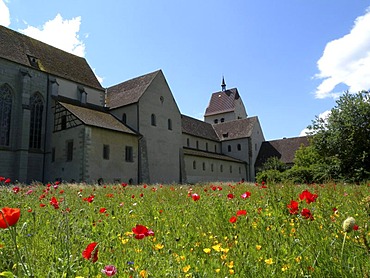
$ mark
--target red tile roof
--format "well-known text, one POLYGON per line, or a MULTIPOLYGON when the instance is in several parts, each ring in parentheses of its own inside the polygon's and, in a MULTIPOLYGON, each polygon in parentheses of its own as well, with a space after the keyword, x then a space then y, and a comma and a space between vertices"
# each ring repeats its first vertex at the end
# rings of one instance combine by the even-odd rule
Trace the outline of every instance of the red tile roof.
POLYGON ((208 106, 205 113, 205 116, 208 116, 222 113, 234 111, 235 107, 235 100, 239 99, 240 97, 238 92, 236 88, 232 88, 234 89, 230 89, 223 91, 217 92, 212 94, 209 105, 208 106))

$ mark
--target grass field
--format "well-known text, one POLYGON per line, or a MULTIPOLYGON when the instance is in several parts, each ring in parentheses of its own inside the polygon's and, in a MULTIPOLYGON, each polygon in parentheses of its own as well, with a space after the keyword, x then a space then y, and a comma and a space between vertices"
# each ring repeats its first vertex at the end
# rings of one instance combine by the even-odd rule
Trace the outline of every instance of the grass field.
POLYGON ((222 183, 191 185, 142 185, 138 186, 116 185, 92 186, 81 184, 34 184, 30 186, 16 185, 4 185, 0 187, 0 207, 20 208, 20 217, 16 224, 6 229, 0 227, 0 276, 11 277, 119 277, 272 277, 370 277, 370 188, 368 184, 355 185, 347 184, 299 185, 278 184, 222 183), (355 218, 349 222, 342 225, 348 217, 355 218))

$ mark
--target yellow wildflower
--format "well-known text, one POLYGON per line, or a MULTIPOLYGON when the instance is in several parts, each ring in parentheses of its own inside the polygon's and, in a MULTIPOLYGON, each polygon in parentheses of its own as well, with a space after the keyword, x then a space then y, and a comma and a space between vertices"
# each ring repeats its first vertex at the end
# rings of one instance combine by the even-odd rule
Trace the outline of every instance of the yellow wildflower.
POLYGON ((301 263, 299 262, 303 259, 301 258, 303 257, 299 256, 295 258, 295 260, 297 263, 301 263))
POLYGON ((209 254, 211 251, 211 249, 209 248, 204 248, 203 251, 207 254, 209 254))
POLYGON ((216 274, 217 273, 221 272, 220 271, 219 267, 218 269, 215 269, 216 274))
POLYGON ((235 262, 231 261, 227 264, 228 268, 233 268, 234 267, 234 263, 235 262))
POLYGON ((232 275, 236 272, 232 269, 229 269, 230 276, 231 275, 232 275))
POLYGON ((164 245, 163 245, 159 243, 155 245, 154 248, 156 250, 160 250, 164 248, 164 245))
POLYGON ((142 278, 146 278, 148 275, 147 271, 145 270, 141 270, 139 273, 142 278))
POLYGON ((182 269, 184 273, 188 272, 190 270, 191 266, 189 265, 186 266, 182 268, 184 269, 182 269))
POLYGON ((215 251, 220 252, 221 250, 221 244, 216 244, 218 245, 213 245, 212 247, 215 251))
POLYGON ((271 258, 267 259, 265 259, 265 263, 269 265, 273 264, 273 259, 271 258))
POLYGON ((286 264, 282 266, 281 270, 284 272, 288 270, 289 269, 289 265, 286 264))
POLYGON ((262 246, 260 245, 256 245, 256 250, 261 250, 262 246))

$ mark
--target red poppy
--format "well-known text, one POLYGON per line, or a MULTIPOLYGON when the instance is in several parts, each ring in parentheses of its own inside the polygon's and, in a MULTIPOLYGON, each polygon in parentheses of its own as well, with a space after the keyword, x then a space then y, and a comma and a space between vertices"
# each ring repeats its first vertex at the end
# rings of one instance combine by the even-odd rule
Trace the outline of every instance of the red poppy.
POLYGON ((191 196, 194 201, 198 201, 200 199, 200 195, 199 195, 195 193, 191 195, 191 196))
POLYGON ((306 203, 309 204, 315 201, 316 201, 316 200, 318 196, 317 194, 313 194, 307 190, 304 190, 299 196, 300 200, 306 200, 306 203))
POLYGON ((142 239, 147 236, 154 236, 154 232, 146 227, 142 225, 136 225, 136 227, 132 228, 132 232, 135 234, 135 238, 138 239, 142 239))
POLYGON ((99 212, 101 213, 105 213, 106 212, 106 208, 100 208, 99 212))
POLYGON ((99 244, 96 242, 91 242, 82 253, 82 255, 85 259, 90 260, 94 263, 98 260, 98 250, 97 245, 99 244))
POLYGON ((353 230, 357 231, 359 228, 359 226, 355 224, 353 227, 353 230))
POLYGON ((230 194, 227 195, 228 200, 229 199, 233 199, 234 197, 234 195, 230 193, 230 194))
POLYGON ((302 208, 301 215, 306 219, 314 220, 312 219, 314 219, 312 214, 310 210, 306 208, 304 208, 303 210, 302 208))
POLYGON ((50 201, 50 203, 53 207, 54 206, 55 209, 58 209, 59 207, 59 205, 58 200, 54 197, 52 197, 50 201))
POLYGON ((237 217, 236 216, 232 216, 229 220, 230 223, 235 223, 237 221, 237 217))
POLYGON ((14 193, 18 193, 20 190, 20 188, 18 187, 13 187, 12 190, 14 193))
POLYGON ((94 201, 94 197, 96 197, 94 195, 90 195, 90 196, 83 199, 83 200, 88 202, 91 203, 94 201))
POLYGON ((6 178, 2 176, 0 176, 0 182, 4 182, 6 178))
POLYGON ((7 178, 4 182, 7 184, 11 182, 11 179, 9 178, 7 178))
POLYGON ((247 211, 245 210, 238 210, 236 214, 238 216, 246 215, 247 213, 247 211))
POLYGON ((40 203, 40 207, 45 207, 46 205, 42 203, 40 203))
POLYGON ((0 228, 2 228, 4 229, 15 225, 18 221, 20 217, 20 209, 18 208, 13 208, 5 207, 1 209, 0 214, 0 228))
POLYGON ((298 214, 298 204, 299 206, 298 202, 297 202, 293 200, 291 200, 290 204, 287 205, 287 208, 291 209, 289 210, 290 214, 298 214))
POLYGON ((246 192, 242 194, 241 197, 243 199, 249 198, 251 195, 251 193, 250 192, 246 192))

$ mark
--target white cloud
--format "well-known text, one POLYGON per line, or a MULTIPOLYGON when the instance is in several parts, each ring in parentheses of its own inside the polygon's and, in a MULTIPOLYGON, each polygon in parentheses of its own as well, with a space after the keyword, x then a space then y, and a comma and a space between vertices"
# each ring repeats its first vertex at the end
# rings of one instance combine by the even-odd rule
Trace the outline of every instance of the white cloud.
POLYGON ((100 84, 102 84, 104 80, 104 77, 102 77, 98 75, 97 76, 96 69, 94 68, 92 69, 94 73, 100 84))
POLYGON ((327 43, 322 56, 317 63, 318 68, 320 72, 315 76, 318 78, 323 80, 316 90, 315 95, 317 98, 336 97, 341 94, 334 91, 337 85, 343 84, 347 86, 350 92, 355 92, 363 90, 368 90, 370 87, 370 6, 364 15, 359 17, 355 20, 354 25, 350 33, 340 38, 327 43))
MULTIPOLYGON (((318 117, 322 119, 326 122, 331 113, 331 110, 327 110, 323 112, 318 115, 318 117)), ((308 128, 303 129, 300 133, 299 136, 307 136, 307 134, 311 132, 308 128)))
POLYGON ((7 27, 10 25, 10 13, 8 8, 5 4, 3 0, 0 0, 0 25, 7 27))
POLYGON ((85 46, 84 42, 80 39, 78 34, 80 27, 81 21, 81 17, 77 17, 70 20, 64 20, 60 14, 57 14, 55 18, 46 22, 40 29, 29 25, 26 29, 18 30, 26 35, 34 38, 41 41, 70 53, 74 54, 81 57, 85 57, 85 46))

